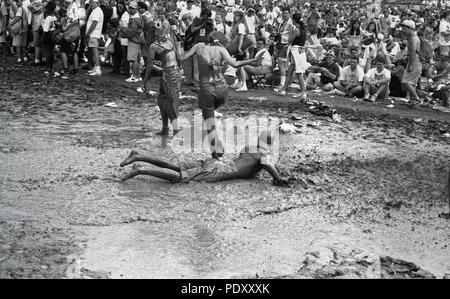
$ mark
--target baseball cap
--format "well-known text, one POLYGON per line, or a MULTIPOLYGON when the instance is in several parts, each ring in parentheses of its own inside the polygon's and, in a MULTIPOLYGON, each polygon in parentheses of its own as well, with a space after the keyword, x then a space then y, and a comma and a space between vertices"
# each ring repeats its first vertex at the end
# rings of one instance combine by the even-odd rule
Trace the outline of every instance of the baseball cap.
POLYGON ((135 1, 131 1, 129 5, 129 7, 136 9, 138 9, 138 3, 135 1))
POLYGON ((414 29, 416 28, 415 23, 414 21, 410 20, 404 20, 401 25, 407 27, 412 28, 410 29, 414 29))

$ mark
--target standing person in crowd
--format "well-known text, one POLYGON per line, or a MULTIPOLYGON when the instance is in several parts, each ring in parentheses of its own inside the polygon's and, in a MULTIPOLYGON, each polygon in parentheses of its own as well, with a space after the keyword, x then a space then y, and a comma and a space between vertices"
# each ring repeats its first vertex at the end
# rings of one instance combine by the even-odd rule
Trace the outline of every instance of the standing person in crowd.
MULTIPOLYGON (((79 41, 79 37, 72 41, 64 39, 61 42, 61 54, 63 65, 63 71, 68 72, 69 65, 69 61, 73 59, 73 69, 69 72, 72 74, 77 74, 79 65, 78 53, 79 41)), ((66 10, 66 21, 62 28, 64 32, 68 32, 77 28, 79 31, 80 26, 79 19, 80 17, 79 8, 75 0, 64 0, 65 5, 64 7, 66 10)))
POLYGON ((254 8, 251 7, 247 9, 247 13, 245 16, 245 23, 247 27, 248 33, 247 32, 247 37, 250 41, 251 42, 251 46, 247 48, 249 55, 249 57, 253 57, 255 53, 254 54, 254 50, 256 46, 256 29, 260 22, 257 16, 256 16, 254 8))
POLYGON ((218 32, 213 32, 208 37, 207 44, 203 43, 198 43, 185 54, 181 48, 177 48, 180 59, 184 60, 194 55, 198 56, 200 80, 200 88, 198 96, 199 102, 199 106, 202 110, 203 119, 206 124, 212 157, 217 159, 223 155, 224 151, 223 145, 216 135, 215 128, 215 110, 225 103, 228 92, 226 83, 222 70, 225 62, 235 68, 254 63, 260 63, 262 56, 258 56, 252 59, 237 61, 231 57, 229 53, 224 46, 226 39, 222 33, 218 32))
POLYGON ((277 90, 275 91, 281 95, 285 95, 288 87, 292 78, 294 71, 297 76, 300 86, 302 95, 301 98, 305 100, 307 96, 305 83, 303 75, 310 66, 310 65, 307 61, 305 46, 306 36, 306 30, 305 26, 302 21, 302 15, 299 13, 294 13, 292 17, 293 25, 295 26, 289 38, 290 47, 288 54, 288 59, 289 67, 286 80, 284 85, 281 90, 277 90))
POLYGON ((289 7, 284 7, 282 10, 282 22, 278 28, 277 33, 278 31, 277 39, 276 50, 276 55, 278 59, 278 64, 280 75, 280 82, 279 89, 283 88, 286 80, 286 68, 289 43, 289 37, 294 28, 290 15, 290 11, 289 7))
POLYGON ((34 0, 30 2, 29 9, 32 14, 32 28, 33 44, 35 56, 34 60, 34 64, 36 65, 40 64, 41 47, 40 42, 41 42, 41 38, 39 30, 41 29, 43 23, 44 17, 44 8, 41 0, 34 0))
MULTIPOLYGON (((120 36, 121 50, 121 74, 124 75, 128 76, 129 74, 130 68, 129 64, 127 60, 128 40, 127 38, 120 36)), ((120 17, 120 28, 125 28, 128 26, 130 19, 130 14, 129 14, 127 6, 124 0, 119 0, 118 5, 118 10, 120 17)))
POLYGON ((5 63, 7 62, 8 45, 7 44, 7 33, 6 35, 8 24, 8 9, 10 4, 9 3, 10 0, 1 0, 0 3, 0 46, 2 49, 3 56, 2 58, 2 62, 5 63))
POLYGON ((99 0, 90 0, 90 4, 92 7, 92 11, 88 19, 86 26, 86 42, 87 40, 89 50, 93 58, 94 62, 94 68, 88 71, 88 75, 93 76, 101 76, 101 71, 99 51, 99 43, 102 36, 103 18, 103 12, 99 5, 99 0))
POLYGON ((43 43, 44 51, 46 55, 46 59, 48 70, 48 74, 53 74, 54 54, 55 43, 53 37, 53 33, 56 29, 56 24, 57 20, 55 12, 56 6, 54 2, 49 2, 45 7, 45 14, 46 16, 43 22, 42 28, 43 30, 43 43))
POLYGON ((135 1, 131 1, 129 7, 128 5, 128 10, 130 14, 130 20, 128 26, 121 28, 121 36, 127 38, 128 40, 127 61, 131 63, 132 74, 130 78, 126 79, 126 82, 132 82, 130 83, 139 82, 143 80, 140 76, 140 59, 141 47, 145 42, 144 31, 144 27, 138 9, 138 3, 135 1))
POLYGON ((402 31, 404 31, 408 42, 407 48, 408 50, 408 54, 407 67, 403 77, 402 82, 410 97, 409 104, 413 105, 421 103, 416 91, 416 86, 421 75, 422 71, 422 64, 420 60, 419 54, 421 43, 415 31, 415 25, 414 21, 410 20, 404 20, 401 25, 402 31))
POLYGON ((12 33, 13 40, 12 45, 16 48, 17 54, 17 62, 20 63, 22 62, 22 57, 24 62, 27 62, 26 51, 28 22, 27 9, 23 7, 23 0, 16 0, 16 9, 11 5, 10 16, 13 16, 12 21, 11 19, 9 23, 10 29, 18 23, 20 24, 19 28, 17 33, 12 33))
POLYGON ((160 85, 158 100, 158 104, 160 111, 162 122, 162 130, 156 135, 167 136, 169 133, 169 119, 173 129, 173 135, 176 135, 179 131, 177 119, 178 117, 178 107, 180 103, 179 99, 180 89, 180 80, 181 80, 178 67, 176 47, 174 41, 169 38, 169 33, 170 29, 169 24, 156 19, 155 24, 155 36, 156 40, 150 45, 149 54, 147 65, 149 69, 146 73, 145 81, 150 80, 151 75, 150 70, 154 65, 154 61, 157 57, 161 60, 162 74, 160 85))
POLYGON ((450 50, 450 11, 448 10, 443 12, 441 16, 440 24, 439 25, 439 37, 438 42, 441 49, 441 54, 444 56, 449 56, 450 50))
POLYGON ((147 75, 147 72, 151 72, 152 66, 148 64, 150 52, 150 45, 154 42, 156 37, 155 34, 155 29, 153 17, 148 10, 147 5, 143 2, 139 2, 138 5, 139 9, 138 9, 142 19, 143 28, 145 40, 144 44, 142 44, 141 49, 141 54, 144 60, 144 79, 142 83, 142 86, 137 89, 138 92, 148 93, 150 91, 149 86, 150 81, 148 79, 149 75, 147 75))
POLYGON ((224 15, 219 13, 217 13, 215 17, 215 27, 214 31, 218 31, 223 33, 226 36, 227 40, 227 44, 231 39, 231 27, 225 22, 224 15))

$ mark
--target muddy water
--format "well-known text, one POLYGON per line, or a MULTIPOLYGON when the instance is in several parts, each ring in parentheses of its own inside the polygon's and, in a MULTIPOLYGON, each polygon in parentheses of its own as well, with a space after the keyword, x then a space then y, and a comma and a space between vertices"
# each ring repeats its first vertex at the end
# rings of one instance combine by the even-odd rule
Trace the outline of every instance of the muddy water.
MULTIPOLYGON (((283 174, 292 178, 292 188, 272 187, 268 174, 262 173, 257 179, 210 184, 170 184, 151 177, 139 177, 122 183, 119 178, 130 168, 121 169, 118 165, 132 149, 174 160, 171 140, 163 140, 153 134, 160 129, 160 121, 153 100, 137 96, 129 86, 102 81, 94 82, 82 77, 70 84, 63 80, 44 82, 37 76, 32 81, 3 81, 0 108, 2 126, 0 130, 0 224, 1 230, 0 277, 116 277, 183 278, 272 277, 393 277, 385 263, 381 263, 378 270, 369 269, 363 261, 371 256, 374 268, 382 256, 399 259, 396 265, 411 277, 441 276, 450 271, 449 246, 449 221, 437 216, 447 209, 445 185, 450 159, 449 141, 435 132, 436 126, 448 129, 448 123, 421 124, 392 118, 351 120, 350 114, 340 123, 280 104, 275 108, 256 102, 242 106, 243 99, 232 100, 220 111, 225 116, 267 115, 269 110, 289 123, 301 123, 298 132, 281 135, 279 167, 283 174), (415 270, 401 261, 413 262, 420 268, 415 270), (104 107, 110 101, 116 101, 118 108, 104 107), (296 121, 291 120, 292 113, 296 113, 296 121), (7 88, 16 83, 15 89, 7 88)), ((193 102, 184 102, 181 114, 190 118, 193 102)), ((182 159, 208 157, 202 154, 180 155, 182 159)))

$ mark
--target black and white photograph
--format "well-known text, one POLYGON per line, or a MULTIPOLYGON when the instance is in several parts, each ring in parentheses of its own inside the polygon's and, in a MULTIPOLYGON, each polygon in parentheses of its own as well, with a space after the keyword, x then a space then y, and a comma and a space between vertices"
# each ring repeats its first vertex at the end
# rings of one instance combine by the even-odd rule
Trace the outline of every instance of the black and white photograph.
POLYGON ((279 291, 272 282, 305 279, 450 279, 450 0, 0 0, 0 279, 153 279, 173 281, 173 294, 207 295, 275 294, 279 291))

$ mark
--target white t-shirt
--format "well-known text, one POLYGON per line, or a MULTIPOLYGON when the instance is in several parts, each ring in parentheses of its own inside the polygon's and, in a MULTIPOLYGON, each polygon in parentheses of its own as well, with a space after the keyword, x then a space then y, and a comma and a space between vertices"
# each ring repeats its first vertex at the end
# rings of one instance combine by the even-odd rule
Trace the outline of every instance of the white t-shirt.
POLYGON ((379 81, 377 80, 390 79, 391 77, 391 72, 387 69, 385 68, 380 72, 377 71, 377 68, 373 68, 369 70, 368 70, 365 76, 366 76, 367 79, 379 81))
POLYGON ((90 36, 94 38, 98 38, 100 39, 102 35, 102 30, 104 18, 103 12, 100 7, 96 7, 92 12, 89 17, 88 22, 87 20, 86 30, 89 30, 90 26, 92 25, 93 21, 97 21, 97 23, 94 29, 91 33, 90 36))
POLYGON ((396 15, 390 15, 388 16, 390 23, 390 28, 395 28, 400 22, 400 17, 396 15))
POLYGON ((255 57, 258 57, 262 52, 262 58, 261 65, 263 66, 267 66, 271 67, 272 65, 272 58, 270 54, 267 49, 261 49, 256 53, 255 57))
POLYGON ((50 32, 55 30, 56 28, 55 23, 57 19, 55 16, 49 15, 44 19, 42 27, 44 33, 45 32, 50 32))
POLYGON ((238 26, 238 34, 242 34, 245 35, 247 34, 246 30, 246 26, 242 23, 241 22, 238 26))
POLYGON ((201 9, 197 6, 193 5, 190 10, 186 8, 181 11, 179 15, 179 19, 181 20, 183 16, 183 15, 190 14, 192 16, 192 20, 193 19, 197 17, 200 17, 201 9))
MULTIPOLYGON (((450 31, 450 23, 448 22, 444 19, 443 18, 440 22, 439 29, 439 33, 443 32, 450 31)), ((439 41, 440 45, 446 46, 450 45, 450 37, 449 35, 446 39, 443 35, 439 34, 439 41)))
MULTIPOLYGON (((120 21, 120 26, 124 27, 128 27, 129 19, 130 21, 130 16, 128 12, 126 10, 122 15, 120 21)), ((121 45, 124 46, 128 46, 128 39, 126 38, 122 38, 121 36, 120 41, 121 45)))
POLYGON ((351 71, 351 66, 347 66, 345 67, 341 70, 339 80, 341 81, 345 81, 353 83, 362 82, 364 77, 364 71, 361 67, 357 65, 355 71, 351 71))
POLYGON ((28 25, 30 25, 32 21, 32 13, 30 9, 27 7, 31 4, 30 0, 24 0, 22 6, 24 8, 26 8, 27 18, 28 25))
POLYGON ((79 8, 77 4, 74 2, 73 2, 68 9, 67 14, 68 20, 70 20, 72 22, 78 20, 79 20, 80 16, 79 8))
POLYGON ((255 34, 256 32, 256 18, 255 16, 249 17, 246 14, 245 16, 245 20, 247 24, 248 29, 248 33, 251 34, 255 34))

